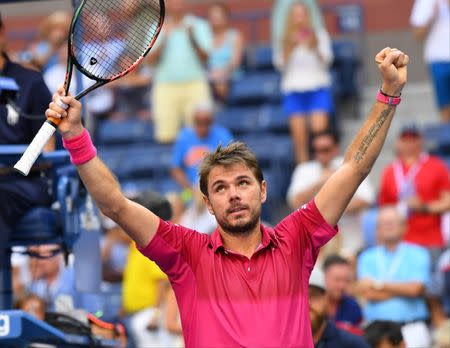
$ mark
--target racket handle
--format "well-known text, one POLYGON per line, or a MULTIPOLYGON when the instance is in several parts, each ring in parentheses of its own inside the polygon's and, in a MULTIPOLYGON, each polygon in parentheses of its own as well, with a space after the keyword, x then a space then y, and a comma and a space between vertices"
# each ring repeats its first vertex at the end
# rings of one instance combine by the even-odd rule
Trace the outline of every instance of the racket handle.
POLYGON ((56 131, 56 127, 48 121, 46 121, 35 136, 18 162, 14 165, 14 169, 15 169, 23 175, 26 176, 29 174, 31 168, 42 151, 46 144, 56 131))
MULTIPOLYGON (((57 101, 55 102, 57 105, 65 110, 69 109, 67 108, 70 106, 61 101, 61 99, 57 99, 57 101)), ((62 118, 58 118, 48 117, 48 121, 49 119, 51 122, 57 126, 59 125, 62 120, 62 118)))

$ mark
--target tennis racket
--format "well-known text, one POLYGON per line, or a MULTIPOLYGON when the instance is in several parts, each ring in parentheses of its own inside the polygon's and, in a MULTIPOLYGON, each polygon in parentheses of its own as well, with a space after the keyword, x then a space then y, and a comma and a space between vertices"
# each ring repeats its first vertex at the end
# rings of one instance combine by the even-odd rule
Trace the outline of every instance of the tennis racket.
MULTIPOLYGON (((144 58, 154 44, 159 34, 164 21, 165 9, 164 0, 83 0, 74 13, 70 28, 68 40, 68 56, 64 87, 67 95, 69 89, 74 65, 83 74, 96 83, 77 94, 74 98, 79 99, 95 89, 119 78, 134 70, 144 58)), ((52 136, 62 119, 49 118, 44 123, 14 168, 23 175, 27 175, 45 145, 52 136)), ((56 103, 65 110, 67 106, 61 100, 56 103)))

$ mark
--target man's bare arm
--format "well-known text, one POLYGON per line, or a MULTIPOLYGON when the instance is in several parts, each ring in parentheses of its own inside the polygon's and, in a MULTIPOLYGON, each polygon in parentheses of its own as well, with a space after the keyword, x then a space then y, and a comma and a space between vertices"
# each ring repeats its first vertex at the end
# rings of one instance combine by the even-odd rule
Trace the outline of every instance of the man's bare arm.
MULTIPOLYGON (((395 107, 376 101, 367 119, 346 152, 343 165, 331 176, 318 193, 315 199, 316 204, 324 219, 331 225, 336 225, 352 198, 358 187, 369 173, 382 148, 395 111, 395 107)), ((376 60, 383 78, 382 91, 390 95, 399 95, 406 81, 408 56, 397 49, 385 48, 376 55, 376 60)))
MULTIPOLYGON (((102 213, 110 218, 120 225, 129 236, 140 246, 146 246, 151 240, 155 234, 159 225, 159 218, 149 210, 138 204, 129 200, 124 196, 116 179, 104 163, 97 156, 89 161, 76 167, 86 188, 97 204, 102 213)), ((58 128, 59 131, 66 140, 81 134, 84 130, 81 121, 81 103, 70 96, 63 97, 64 89, 59 89, 57 94, 54 95, 53 100, 46 112, 47 117, 63 118, 58 128), (59 107, 55 102, 59 98, 70 107, 66 111, 59 107)))

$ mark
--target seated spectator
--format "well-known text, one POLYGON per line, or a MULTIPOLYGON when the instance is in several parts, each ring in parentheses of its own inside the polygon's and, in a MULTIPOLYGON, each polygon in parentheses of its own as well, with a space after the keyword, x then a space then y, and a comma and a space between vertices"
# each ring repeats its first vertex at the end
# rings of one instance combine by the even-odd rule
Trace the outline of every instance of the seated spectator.
MULTIPOLYGON (((130 248, 126 266, 124 271, 123 290, 123 308, 131 337, 132 347, 138 347, 159 346, 166 338, 164 332, 160 330, 162 306, 166 291, 169 284, 166 276, 155 263, 144 256, 139 252, 134 242, 130 248)), ((145 192, 138 195, 132 199, 146 207, 152 211, 163 219, 167 220, 171 218, 172 212, 169 202, 158 194, 151 192, 145 192)))
POLYGON ((282 40, 282 75, 281 88, 283 95, 283 108, 289 119, 289 124, 294 146, 295 159, 298 164, 309 160, 309 128, 313 134, 327 129, 329 115, 332 111, 333 105, 331 91, 331 76, 328 69, 333 59, 331 41, 325 29, 317 30, 312 26, 309 11, 306 5, 300 2, 294 2, 291 7, 282 40))
POLYGON ((166 15, 163 28, 157 40, 148 57, 149 62, 154 66, 152 97, 152 105, 154 109, 153 118, 155 126, 155 139, 161 143, 172 143, 175 139, 180 128, 184 125, 192 125, 193 110, 199 102, 211 99, 210 88, 207 79, 207 74, 205 66, 212 43, 212 34, 208 23, 204 20, 189 14, 188 0, 174 0, 166 2, 166 15))
MULTIPOLYGON (((337 135, 333 131, 327 130, 315 135, 312 140, 312 145, 315 159, 304 163, 298 164, 293 172, 287 195, 287 201, 291 209, 296 209, 311 200, 320 189, 325 182, 339 167, 343 161, 343 157, 339 156, 339 147, 337 135)), ((327 254, 340 252, 346 255, 351 256, 357 252, 363 245, 360 224, 360 214, 375 200, 375 193, 367 178, 362 182, 349 204, 343 216, 339 222, 340 233, 322 249, 320 257, 326 257, 327 254)))
POLYGON ((208 62, 209 79, 212 85, 215 96, 221 101, 225 102, 228 95, 230 81, 240 67, 242 62, 244 49, 244 41, 242 35, 238 30, 230 28, 229 23, 230 12, 228 6, 223 2, 216 2, 209 7, 208 14, 208 18, 213 34, 213 42, 211 51, 209 55, 208 62))
POLYGON ((368 249, 360 254, 357 264, 357 272, 358 278, 357 287, 363 299, 367 302, 363 309, 365 319, 369 322, 380 320, 394 321, 402 325, 402 331, 407 347, 429 347, 431 343, 429 331, 426 323, 430 316, 424 296, 426 286, 430 280, 430 256, 427 250, 422 247, 402 242, 405 231, 405 221, 394 206, 386 206, 380 209, 377 224, 377 238, 379 245, 368 249))
POLYGON ((64 297, 68 299, 75 309, 82 308, 88 312, 95 313, 100 310, 103 311, 103 300, 99 294, 94 294, 78 292, 75 285, 75 273, 72 266, 64 266, 63 256, 59 245, 48 244, 46 245, 32 246, 28 248, 28 253, 30 254, 29 269, 31 280, 30 284, 26 284, 26 292, 30 294, 34 294, 42 298, 48 305, 49 310, 55 310, 57 305, 57 300, 64 297))
POLYGON ((401 325, 395 322, 387 321, 374 321, 368 325, 365 329, 364 337, 369 343, 372 348, 406 348, 405 342, 404 342, 401 330, 401 325))
POLYGON ((352 334, 335 326, 336 325, 327 319, 327 296, 323 283, 310 282, 309 289, 309 309, 310 317, 313 339, 315 347, 326 348, 339 348, 343 347, 350 348, 370 348, 366 341, 361 337, 352 334))
POLYGON ((330 255, 324 262, 322 267, 324 274, 325 287, 328 301, 327 310, 328 319, 334 322, 336 326, 357 335, 362 335, 362 331, 360 327, 363 319, 361 309, 355 298, 349 295, 351 284, 354 278, 352 271, 350 262, 338 255, 330 255))
POLYGON ((194 109, 193 120, 193 127, 187 127, 181 131, 177 137, 173 150, 172 168, 171 172, 174 179, 183 189, 187 191, 186 195, 192 195, 193 191, 198 184, 198 173, 199 165, 206 154, 214 150, 219 145, 227 145, 232 139, 231 133, 225 128, 214 123, 214 109, 212 104, 208 102, 204 102, 196 105, 194 109))

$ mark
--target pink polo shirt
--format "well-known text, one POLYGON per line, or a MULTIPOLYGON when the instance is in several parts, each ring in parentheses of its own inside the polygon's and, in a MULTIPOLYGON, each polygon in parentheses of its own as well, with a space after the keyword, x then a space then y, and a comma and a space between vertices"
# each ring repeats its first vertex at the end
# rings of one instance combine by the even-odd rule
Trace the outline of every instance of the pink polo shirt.
POLYGON ((261 226, 262 238, 261 245, 250 258, 225 250, 220 235, 217 230, 210 236, 161 220, 157 233, 147 247, 140 249, 143 254, 156 262, 168 276, 174 289, 179 307, 186 348, 253 347, 287 347, 309 348, 313 346, 309 316, 308 293, 309 278, 320 248, 336 234, 338 230, 327 224, 312 201, 288 216, 273 228, 261 226))

